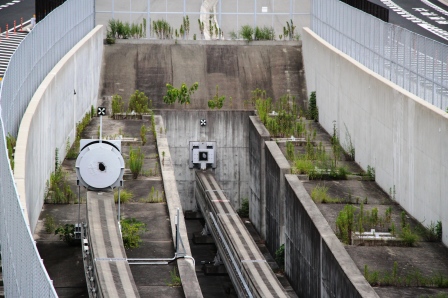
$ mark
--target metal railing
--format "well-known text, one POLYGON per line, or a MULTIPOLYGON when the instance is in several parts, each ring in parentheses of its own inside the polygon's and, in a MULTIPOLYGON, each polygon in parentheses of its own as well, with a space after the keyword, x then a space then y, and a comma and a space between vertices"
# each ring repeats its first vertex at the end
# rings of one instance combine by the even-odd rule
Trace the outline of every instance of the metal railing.
POLYGON ((448 106, 448 46, 395 25, 384 22, 337 0, 313 0, 311 27, 313 31, 332 45, 380 75, 444 111, 448 106))
MULTIPOLYGON (((202 20, 208 29, 208 19, 212 19, 222 31, 225 39, 230 39, 232 31, 238 36, 240 30, 243 25, 249 25, 253 27, 272 27, 275 31, 275 39, 279 39, 279 35, 283 35, 283 28, 291 19, 296 27, 296 32, 300 34, 300 27, 309 26, 310 10, 309 0, 274 0, 270 1, 254 0, 234 0, 230 1, 214 0, 150 0, 138 2, 129 0, 112 0, 105 2, 99 0, 96 9, 96 17, 97 25, 101 24, 107 27, 109 20, 113 19, 136 24, 143 24, 143 19, 146 19, 146 38, 155 37, 151 30, 152 22, 158 20, 166 20, 174 30, 179 31, 184 17, 188 16, 190 20, 190 30, 189 39, 193 39, 194 33, 201 40, 201 34, 199 28, 198 19, 202 20)), ((204 35, 208 36, 207 28, 204 35)))
POLYGON ((0 237, 4 287, 6 297, 57 297, 53 284, 49 277, 38 252, 20 202, 11 169, 9 165, 6 135, 10 134, 16 138, 21 120, 30 100, 40 84, 54 66, 75 44, 94 28, 94 2, 90 0, 69 0, 51 13, 34 28, 18 47, 11 59, 0 87, 0 237))

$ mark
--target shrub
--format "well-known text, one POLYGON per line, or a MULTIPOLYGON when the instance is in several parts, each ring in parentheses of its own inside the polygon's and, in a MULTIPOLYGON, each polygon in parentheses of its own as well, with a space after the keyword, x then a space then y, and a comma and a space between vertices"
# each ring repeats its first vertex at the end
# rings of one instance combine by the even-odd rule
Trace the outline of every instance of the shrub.
POLYGON ((142 242, 141 238, 141 234, 147 231, 146 224, 133 218, 124 219, 120 220, 124 247, 127 249, 139 247, 141 242, 142 242))
POLYGON ((279 247, 280 248, 276 250, 275 255, 275 259, 280 268, 283 270, 285 266, 285 245, 283 244, 279 247))
MULTIPOLYGON (((121 189, 120 192, 120 203, 123 204, 129 202, 133 197, 134 196, 132 192, 130 191, 124 190, 126 189, 121 189)), ((118 191, 114 191, 114 199, 115 203, 118 203, 118 191)))
POLYGON ((129 156, 129 163, 130 169, 133 175, 133 179, 137 179, 137 178, 141 172, 143 165, 144 156, 142 152, 140 147, 136 150, 134 150, 131 146, 129 156))
POLYGON ((411 228, 410 228, 409 224, 406 224, 404 228, 403 226, 401 233, 400 232, 400 237, 404 244, 404 245, 409 246, 414 246, 415 243, 418 239, 418 235, 412 232, 411 228))
POLYGON ((129 111, 133 111, 140 114, 150 112, 149 108, 148 107, 148 98, 144 93, 139 91, 140 90, 136 90, 131 96, 128 109, 129 111))
POLYGON ((245 217, 245 218, 249 217, 249 202, 247 198, 243 198, 241 204, 241 208, 236 212, 238 213, 240 217, 245 217))
POLYGON ((124 108, 124 104, 121 96, 117 94, 116 94, 112 96, 112 116, 118 113, 122 113, 124 111, 123 106, 124 108))
POLYGON ((295 170, 297 174, 309 174, 313 171, 314 167, 314 166, 311 160, 308 160, 303 158, 299 158, 294 161, 295 165, 295 170))
POLYGON ((308 119, 313 120, 316 122, 318 122, 318 110, 316 98, 316 93, 317 92, 313 91, 310 96, 308 110, 308 119))
POLYGON ((240 34, 243 38, 249 42, 253 40, 254 33, 254 29, 249 25, 243 25, 241 29, 240 34))
POLYGON ((75 228, 74 224, 66 224, 62 226, 59 226, 55 231, 55 235, 59 235, 60 239, 61 240, 62 240, 70 245, 75 245, 80 243, 80 241, 76 239, 75 238, 75 233, 74 235, 75 228))

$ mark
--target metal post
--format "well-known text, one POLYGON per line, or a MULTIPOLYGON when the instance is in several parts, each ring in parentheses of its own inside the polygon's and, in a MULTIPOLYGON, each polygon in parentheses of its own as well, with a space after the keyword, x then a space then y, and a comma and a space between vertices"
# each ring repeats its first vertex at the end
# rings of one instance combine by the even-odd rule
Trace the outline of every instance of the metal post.
POLYGON ((100 132, 99 139, 99 143, 102 143, 102 117, 100 114, 100 132))
POLYGON ((257 25, 257 15, 256 17, 257 13, 257 1, 255 0, 254 3, 254 27, 258 26, 257 25))
POLYGON ((78 211, 78 222, 79 226, 81 226, 80 217, 80 205, 81 207, 80 202, 80 185, 78 185, 78 208, 79 206, 78 211))
POLYGON ((120 200, 120 187, 118 187, 118 221, 119 223, 121 218, 120 211, 120 206, 121 208, 120 203, 121 203, 120 200))

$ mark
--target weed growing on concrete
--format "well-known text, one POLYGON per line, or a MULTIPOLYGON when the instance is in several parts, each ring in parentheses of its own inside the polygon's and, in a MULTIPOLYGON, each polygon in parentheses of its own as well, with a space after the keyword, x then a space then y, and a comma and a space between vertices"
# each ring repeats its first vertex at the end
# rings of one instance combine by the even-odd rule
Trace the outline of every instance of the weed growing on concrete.
POLYGON ((46 233, 51 234, 56 230, 56 224, 55 220, 53 216, 49 214, 48 213, 45 217, 44 221, 44 225, 46 233))
POLYGON ((244 25, 243 27, 242 25, 240 32, 239 31, 240 37, 241 35, 243 39, 248 41, 249 42, 253 40, 254 33, 254 29, 249 25, 244 25))
POLYGON ((400 235, 399 235, 405 246, 414 246, 416 241, 418 240, 418 235, 412 232, 412 231, 409 224, 406 224, 402 229, 400 235))
POLYGON ((318 186, 314 187, 311 193, 311 197, 315 203, 321 203, 325 204, 326 203, 340 203, 341 200, 337 198, 332 198, 328 193, 328 187, 321 185, 316 185, 318 186))
POLYGON ((133 175, 133 179, 137 179, 137 178, 141 172, 143 165, 144 155, 141 151, 141 150, 140 146, 138 149, 134 149, 130 146, 129 161, 129 166, 131 171, 133 175))
POLYGON ((442 238, 442 225, 441 221, 433 222, 432 220, 431 223, 428 225, 424 227, 423 225, 419 226, 418 225, 416 229, 423 238, 425 241, 432 242, 441 242, 442 238))
POLYGON ((248 198, 242 198, 241 201, 241 205, 240 209, 238 209, 237 213, 238 213, 240 217, 247 218, 249 217, 249 202, 248 198))
POLYGON ((283 244, 276 250, 275 255, 275 260, 282 271, 284 270, 285 266, 285 244, 283 244))
POLYGON ((142 234, 147 231, 146 224, 134 218, 126 218, 120 220, 124 247, 127 249, 135 248, 139 247, 141 242, 142 242, 141 237, 142 234))
POLYGON ((316 98, 316 93, 317 92, 313 91, 310 96, 308 104, 308 119, 313 120, 316 122, 318 122, 318 110, 316 98))
POLYGON ((16 138, 9 133, 8 134, 6 137, 7 147, 8 152, 8 156, 10 163, 11 169, 14 170, 14 155, 16 144, 16 138))
POLYGON ((114 117, 114 115, 119 113, 123 113, 124 109, 124 103, 121 96, 117 94, 116 94, 112 96, 112 115, 110 116, 114 117))
POLYGON ((72 147, 70 142, 70 138, 68 138, 66 144, 66 159, 76 159, 78 155, 78 152, 76 152, 74 146, 72 147))
MULTIPOLYGON (((134 194, 130 191, 123 189, 121 189, 120 192, 120 203, 122 204, 127 203, 133 198, 134 194)), ((115 203, 118 203, 118 190, 115 190, 114 193, 114 199, 115 203)))
POLYGON ((352 234, 354 222, 354 207, 351 205, 345 205, 343 210, 339 213, 336 222, 337 236, 343 243, 347 244, 351 244, 352 240, 352 234))
POLYGON ((171 270, 170 273, 170 278, 171 278, 170 282, 167 282, 167 285, 173 287, 178 287, 182 285, 181 283, 181 279, 178 274, 176 268, 173 268, 172 272, 171 270))
POLYGON ((128 110, 129 112, 133 111, 138 114, 140 114, 149 113, 150 111, 148 107, 148 97, 142 92, 138 90, 136 90, 131 96, 129 102, 128 110))
POLYGON ((288 141, 286 143, 286 158, 290 161, 294 160, 295 154, 295 147, 293 143, 288 141))
POLYGON ((344 149, 349 157, 349 160, 354 161, 355 159, 355 150, 354 146, 352 142, 351 136, 345 123, 344 122, 345 132, 345 144, 344 149))
POLYGON ((57 227, 55 231, 55 235, 59 235, 60 239, 70 245, 75 245, 80 244, 80 243, 79 239, 75 239, 75 233, 74 235, 75 228, 74 224, 65 224, 65 225, 57 227))
POLYGON ((223 107, 226 96, 219 96, 219 87, 220 86, 216 85, 216 93, 214 97, 212 99, 208 101, 208 107, 211 109, 220 109, 223 107))
POLYGON ((423 275, 421 271, 417 269, 412 270, 405 273, 400 272, 397 262, 394 262, 392 269, 389 271, 382 271, 370 270, 366 264, 364 267, 364 276, 369 283, 373 286, 394 286, 401 287, 399 286, 408 287, 433 287, 444 288, 448 287, 448 277, 439 272, 428 276, 423 275))
POLYGON ((58 152, 56 148, 55 155, 55 171, 50 174, 50 178, 46 184, 46 188, 44 200, 45 203, 69 203, 74 197, 74 193, 73 193, 67 180, 67 173, 63 171, 59 163, 58 152))
POLYGON ((164 202, 164 191, 162 191, 160 197, 159 195, 159 191, 157 190, 155 190, 154 186, 152 186, 148 198, 145 200, 141 200, 142 202, 151 203, 159 203, 164 202))
POLYGON ((146 144, 147 140, 146 135, 147 129, 145 125, 143 124, 140 129, 140 135, 143 147, 146 144))
POLYGON ((177 102, 181 104, 186 104, 184 105, 190 104, 190 99, 191 97, 198 88, 198 82, 196 82, 189 87, 184 83, 181 84, 180 88, 176 88, 171 85, 172 84, 167 83, 166 86, 167 90, 165 96, 163 96, 163 101, 167 104, 173 104, 177 102))

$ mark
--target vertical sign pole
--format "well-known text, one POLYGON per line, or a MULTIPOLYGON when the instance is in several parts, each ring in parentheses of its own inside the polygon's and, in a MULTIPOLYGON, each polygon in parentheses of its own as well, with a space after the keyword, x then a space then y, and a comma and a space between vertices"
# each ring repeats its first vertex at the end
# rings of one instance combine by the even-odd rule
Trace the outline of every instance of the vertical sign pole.
POLYGON ((121 217, 120 212, 120 187, 118 187, 118 222, 120 222, 120 215, 121 217))
POLYGON ((100 129, 99 142, 102 143, 102 115, 100 115, 100 129))

